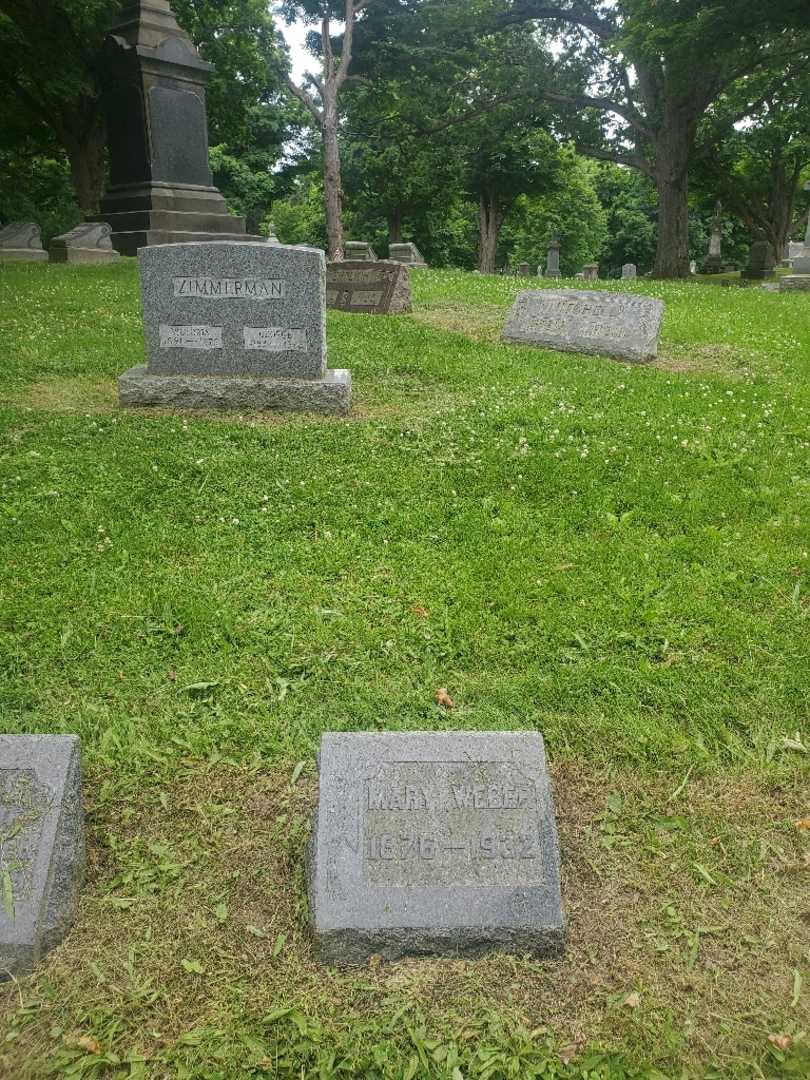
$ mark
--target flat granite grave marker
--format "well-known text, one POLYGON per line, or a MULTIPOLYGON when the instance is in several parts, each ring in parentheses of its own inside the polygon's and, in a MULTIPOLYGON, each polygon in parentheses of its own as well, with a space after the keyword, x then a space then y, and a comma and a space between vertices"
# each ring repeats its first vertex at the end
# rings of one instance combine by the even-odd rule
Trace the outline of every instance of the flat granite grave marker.
POLYGON ((13 222, 0 229, 0 261, 47 261, 48 255, 42 247, 40 226, 31 222, 13 222))
POLYGON ((656 298, 587 290, 555 290, 521 292, 510 311, 501 340, 508 343, 528 344, 573 352, 601 354, 637 362, 651 360, 656 356, 658 338, 665 304, 656 298))
POLYGON ((377 260, 377 256, 370 243, 359 241, 347 241, 344 246, 345 261, 363 261, 368 262, 377 260))
POLYGON ((50 261, 56 263, 65 263, 89 265, 96 264, 104 264, 117 261, 121 255, 113 248, 111 236, 112 230, 110 225, 102 222, 88 222, 80 224, 70 231, 52 240, 49 246, 50 261))
POLYGON ((182 408, 279 410, 347 413, 351 397, 351 376, 347 370, 328 370, 325 323, 325 260, 323 252, 313 248, 226 241, 152 246, 139 251, 139 260, 148 365, 137 366, 124 373, 119 380, 119 396, 123 405, 169 405, 182 408))
POLYGON ((82 880, 84 867, 83 811, 81 797, 80 741, 77 736, 0 735, 0 980, 30 972, 45 953, 61 941, 71 926, 82 880))
POLYGON ((320 790, 309 855, 310 910, 316 946, 323 961, 338 964, 362 963, 375 953, 390 960, 407 955, 478 955, 493 949, 544 956, 561 956, 565 939, 560 887, 558 842, 542 737, 534 732, 468 733, 327 733, 322 736, 320 755, 320 790))
POLYGON ((327 307, 348 312, 386 315, 408 313, 412 310, 412 302, 409 270, 405 264, 387 260, 347 261, 327 263, 327 307))

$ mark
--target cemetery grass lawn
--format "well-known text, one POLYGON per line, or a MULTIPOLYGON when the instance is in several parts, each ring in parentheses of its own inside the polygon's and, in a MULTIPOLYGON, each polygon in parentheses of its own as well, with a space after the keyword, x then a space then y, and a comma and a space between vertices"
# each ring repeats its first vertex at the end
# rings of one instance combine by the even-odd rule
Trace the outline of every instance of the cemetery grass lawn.
POLYGON ((87 882, 75 930, 34 977, 0 985, 0 1075, 12 1077, 383 1077, 398 1078, 806 1076, 810 1071, 810 835, 810 663, 810 304, 806 295, 644 281, 599 286, 655 295, 667 302, 659 361, 646 367, 498 344, 498 330, 521 281, 448 272, 414 272, 416 311, 406 318, 329 315, 330 364, 353 369, 356 404, 348 420, 123 412, 116 407, 115 375, 142 359, 135 264, 128 259, 110 268, 0 267, 0 715, 4 732, 76 732, 83 738, 89 851, 87 882), (322 730, 539 729, 547 739, 560 820, 570 952, 558 965, 499 955, 476 961, 430 960, 340 972, 313 964, 307 937, 303 856, 315 794, 314 753, 322 730), (451 711, 434 702, 440 686, 455 700, 451 711))

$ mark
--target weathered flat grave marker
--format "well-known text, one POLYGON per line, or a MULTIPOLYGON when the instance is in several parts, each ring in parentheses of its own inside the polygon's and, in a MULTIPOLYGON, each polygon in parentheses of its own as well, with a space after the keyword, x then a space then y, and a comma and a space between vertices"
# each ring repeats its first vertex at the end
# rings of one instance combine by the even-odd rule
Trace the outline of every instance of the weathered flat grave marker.
POLYGON ((311 248, 227 241, 153 246, 139 251, 139 261, 148 365, 132 368, 119 379, 120 400, 123 405, 169 405, 182 408, 279 410, 347 413, 351 398, 351 378, 348 370, 328 370, 325 325, 325 259, 322 251, 311 248))
POLYGON ((602 354, 636 362, 651 360, 656 356, 658 339, 665 304, 656 298, 589 290, 556 290, 526 291, 519 294, 509 314, 502 336, 504 342, 535 345, 571 352, 602 354))
POLYGON ((110 225, 102 222, 87 222, 77 226, 72 230, 52 240, 49 246, 50 261, 58 263, 70 263, 90 265, 114 262, 120 258, 120 254, 113 249, 111 236, 112 230, 110 225))
POLYGON ((564 948, 557 834, 542 737, 537 733, 326 733, 322 739, 320 755, 320 791, 310 853, 310 906, 316 945, 324 961, 339 964, 359 963, 376 953, 389 960, 408 955, 477 955, 493 949, 544 956, 559 956, 564 948))
POLYGON ((80 742, 76 736, 23 735, 19 736, 0 735, 0 980, 31 971, 43 955, 62 940, 71 925, 84 871, 83 812, 81 798, 80 742))
POLYGON ((17 261, 42 262, 48 260, 48 255, 42 247, 40 226, 31 222, 13 222, 0 229, 0 261, 17 261))
POLYGON ((348 312, 375 314, 402 314, 412 311, 410 276, 407 265, 393 261, 378 260, 370 261, 348 261, 327 263, 327 307, 348 312))
POLYGON ((419 268, 425 268, 427 265, 420 251, 414 243, 410 242, 408 243, 397 243, 389 245, 389 259, 393 261, 398 261, 419 268))
POLYGON ((347 241, 344 246, 345 261, 377 261, 377 255, 369 243, 361 241, 347 241))

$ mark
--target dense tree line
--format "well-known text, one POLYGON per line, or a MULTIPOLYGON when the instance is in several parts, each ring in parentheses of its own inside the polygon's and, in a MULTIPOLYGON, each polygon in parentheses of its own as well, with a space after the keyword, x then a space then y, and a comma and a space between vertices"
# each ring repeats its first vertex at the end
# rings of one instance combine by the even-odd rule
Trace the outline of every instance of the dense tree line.
MULTIPOLYGON (((284 0, 274 20, 264 0, 173 0, 175 15, 216 70, 209 95, 214 180, 253 230, 266 226, 271 213, 282 240, 319 243, 341 258, 345 237, 367 239, 384 250, 389 242, 414 238, 432 263, 491 271, 521 261, 542 265, 549 232, 561 232, 563 269, 571 273, 595 258, 612 274, 627 260, 666 278, 687 275, 690 258, 701 258, 716 199, 722 203, 729 257, 744 255, 746 233, 763 228, 780 255, 789 236, 803 233, 810 173, 810 5, 804 0, 439 0, 284 0), (293 83, 282 33, 292 18, 308 24, 313 75, 293 83)), ((103 188, 106 155, 98 60, 106 30, 119 7, 118 0, 0 0, 0 217, 33 216, 54 228, 96 208, 103 188)))

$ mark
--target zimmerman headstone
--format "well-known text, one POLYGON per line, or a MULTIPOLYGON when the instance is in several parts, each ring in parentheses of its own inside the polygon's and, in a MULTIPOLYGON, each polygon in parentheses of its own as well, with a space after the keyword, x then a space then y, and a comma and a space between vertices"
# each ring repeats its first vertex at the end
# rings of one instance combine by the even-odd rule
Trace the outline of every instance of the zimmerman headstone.
POLYGON ((77 736, 0 735, 0 980, 30 972, 42 957, 65 937, 72 923, 83 877, 84 865, 83 810, 81 798, 80 742, 77 736))
POLYGON ((181 408, 310 411, 344 414, 350 409, 351 377, 348 370, 327 370, 325 320, 326 265, 323 252, 313 248, 233 242, 216 242, 152 246, 139 252, 142 299, 148 364, 129 369, 118 381, 122 405, 167 405, 181 408))
POLYGON ((365 242, 355 241, 347 241, 344 246, 345 261, 373 261, 377 260, 377 256, 371 245, 365 242))
POLYGON ((419 250, 414 243, 389 244, 389 259, 395 261, 407 264, 413 267, 422 268, 426 268, 427 265, 419 250))
POLYGON ((34 223, 28 222, 14 222, 0 229, 0 261, 47 261, 48 257, 42 246, 40 227, 34 223))
POLYGON ((569 352, 601 354, 636 362, 649 361, 657 355, 657 345, 664 308, 663 302, 655 298, 626 294, 581 290, 544 290, 540 291, 525 291, 519 294, 509 314, 502 336, 504 342, 535 345, 569 352))
POLYGON ((623 265, 621 276, 623 280, 631 280, 637 278, 637 269, 636 264, 629 263, 623 265))
POLYGON ((105 223, 89 222, 80 224, 67 233, 53 239, 49 246, 50 261, 58 263, 93 264, 105 264, 118 260, 120 255, 113 247, 111 237, 111 226, 105 223))
POLYGON ((327 263, 327 307, 348 312, 387 315, 409 313, 412 309, 410 274, 407 266, 393 261, 375 260, 333 262, 327 263))
POLYGON ((309 857, 310 910, 316 945, 323 961, 338 964, 361 963, 376 953, 389 960, 408 955, 478 955, 492 949, 553 957, 563 953, 565 937, 560 888, 558 841, 542 737, 538 733, 494 732, 478 733, 325 733, 320 752, 320 789, 309 857))

